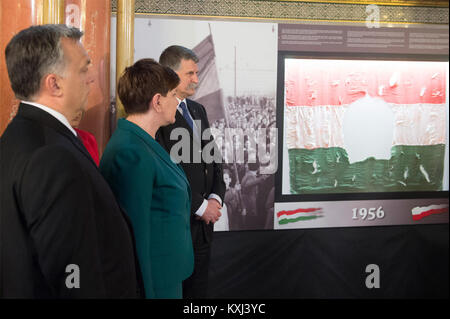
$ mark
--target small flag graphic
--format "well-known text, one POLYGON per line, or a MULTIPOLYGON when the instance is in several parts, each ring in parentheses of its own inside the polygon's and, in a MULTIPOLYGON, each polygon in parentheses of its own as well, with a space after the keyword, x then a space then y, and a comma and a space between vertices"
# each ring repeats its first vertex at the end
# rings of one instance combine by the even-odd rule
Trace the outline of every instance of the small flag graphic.
POLYGON ((412 210, 412 217, 414 221, 416 221, 421 220, 421 219, 434 214, 447 213, 448 213, 448 206, 447 204, 443 204, 441 205, 433 205, 421 207, 414 207, 412 210))
POLYGON ((284 225, 290 223, 294 223, 299 221, 303 221, 316 219, 324 216, 321 214, 323 213, 322 208, 301 208, 296 210, 288 211, 284 211, 284 210, 277 213, 278 221, 279 225, 284 225))

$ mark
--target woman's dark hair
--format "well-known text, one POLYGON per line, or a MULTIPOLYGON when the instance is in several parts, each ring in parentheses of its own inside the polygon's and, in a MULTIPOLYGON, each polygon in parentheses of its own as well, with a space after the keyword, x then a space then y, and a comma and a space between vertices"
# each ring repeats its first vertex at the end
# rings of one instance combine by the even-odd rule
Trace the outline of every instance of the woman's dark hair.
POLYGON ((131 66, 126 68, 119 80, 118 85, 118 94, 121 101, 127 114, 144 113, 148 111, 150 102, 155 95, 159 93, 164 96, 171 90, 177 87, 180 81, 178 76, 173 70, 158 63, 154 60, 148 58, 139 60, 131 66))

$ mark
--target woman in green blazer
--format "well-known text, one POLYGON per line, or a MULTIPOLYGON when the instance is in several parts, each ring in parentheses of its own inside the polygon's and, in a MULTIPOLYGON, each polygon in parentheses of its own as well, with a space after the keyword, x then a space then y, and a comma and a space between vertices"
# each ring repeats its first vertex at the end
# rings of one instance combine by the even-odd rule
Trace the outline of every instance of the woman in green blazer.
POLYGON ((189 184, 182 169, 172 161, 169 155, 154 139, 158 128, 174 122, 178 102, 175 96, 175 89, 180 81, 175 72, 151 59, 142 59, 126 69, 118 84, 118 94, 128 115, 127 119, 121 119, 105 150, 100 163, 100 171, 108 182, 122 207, 130 217, 135 235, 137 251, 147 298, 182 298, 182 282, 193 272, 193 251, 190 230, 190 217, 191 195, 189 184))

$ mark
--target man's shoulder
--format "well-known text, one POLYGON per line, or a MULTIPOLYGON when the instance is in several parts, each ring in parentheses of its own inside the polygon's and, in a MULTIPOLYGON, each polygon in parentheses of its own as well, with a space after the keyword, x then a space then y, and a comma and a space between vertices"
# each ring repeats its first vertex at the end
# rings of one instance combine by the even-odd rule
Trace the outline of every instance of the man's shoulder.
POLYGON ((188 99, 186 99, 190 112, 191 110, 191 114, 194 113, 198 115, 196 116, 200 116, 206 120, 207 120, 207 113, 205 107, 201 104, 195 101, 188 99))
POLYGON ((204 109, 204 106, 201 104, 195 101, 190 99, 186 99, 188 105, 191 107, 199 108, 204 109))
POLYGON ((61 140, 67 140, 62 135, 46 126, 36 121, 31 120, 27 118, 16 116, 7 127, 1 139, 2 146, 7 147, 9 151, 17 150, 22 153, 26 153, 50 144, 60 144, 61 140))

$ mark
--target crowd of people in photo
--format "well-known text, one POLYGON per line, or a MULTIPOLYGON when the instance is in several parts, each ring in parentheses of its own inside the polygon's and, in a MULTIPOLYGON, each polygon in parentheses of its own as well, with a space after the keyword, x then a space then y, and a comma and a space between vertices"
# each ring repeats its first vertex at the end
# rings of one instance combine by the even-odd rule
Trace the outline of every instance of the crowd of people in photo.
POLYGON ((229 230, 242 230, 273 229, 274 180, 274 170, 268 174, 260 168, 266 167, 270 164, 267 158, 259 159, 258 147, 273 147, 276 142, 276 137, 271 135, 271 129, 275 129, 276 118, 275 99, 263 96, 247 95, 248 96, 229 97, 225 99, 226 107, 225 106, 226 117, 215 121, 211 125, 215 140, 222 152, 224 163, 224 180, 227 187, 224 201, 227 205, 228 223, 229 230), (225 128, 231 128, 233 133, 240 132, 244 133, 242 139, 225 134, 225 128), (259 145, 258 134, 266 134, 266 145, 259 145), (239 159, 236 153, 243 149, 243 158, 239 159))

